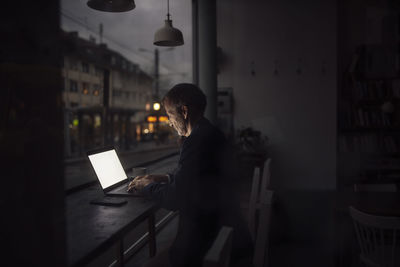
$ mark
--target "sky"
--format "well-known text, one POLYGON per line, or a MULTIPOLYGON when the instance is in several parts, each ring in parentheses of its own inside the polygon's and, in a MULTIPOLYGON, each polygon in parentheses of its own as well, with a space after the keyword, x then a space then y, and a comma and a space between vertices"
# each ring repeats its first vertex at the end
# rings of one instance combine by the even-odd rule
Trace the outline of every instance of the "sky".
POLYGON ((182 46, 175 47, 172 51, 167 48, 154 46, 153 43, 154 33, 163 26, 166 18, 167 10, 167 0, 135 0, 136 8, 127 12, 116 13, 104 12, 91 9, 87 5, 87 0, 61 0, 61 26, 63 30, 70 31, 78 31, 80 37, 87 39, 91 36, 95 38, 98 44, 100 40, 99 33, 100 23, 103 23, 103 43, 107 44, 109 48, 118 52, 134 63, 138 64, 140 68, 152 75, 154 72, 154 52, 155 48, 159 48, 160 62, 160 82, 161 90, 169 89, 161 87, 170 85, 180 82, 192 82, 192 42, 191 1, 187 0, 170 0, 170 12, 174 27, 182 31, 185 44, 182 46))

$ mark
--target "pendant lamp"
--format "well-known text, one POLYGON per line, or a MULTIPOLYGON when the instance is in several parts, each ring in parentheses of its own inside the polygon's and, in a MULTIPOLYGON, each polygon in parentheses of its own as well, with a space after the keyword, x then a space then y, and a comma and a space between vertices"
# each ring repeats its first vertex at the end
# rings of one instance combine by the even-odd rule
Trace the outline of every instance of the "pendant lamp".
POLYGON ((135 4, 134 0, 90 0, 86 3, 90 8, 101 11, 110 12, 123 12, 131 10, 135 8, 135 4))
POLYGON ((170 19, 169 6, 169 0, 167 0, 167 20, 165 20, 165 26, 156 31, 154 38, 154 45, 159 46, 168 46, 170 47, 183 45, 184 44, 182 32, 178 29, 177 29, 172 26, 172 20, 170 19))

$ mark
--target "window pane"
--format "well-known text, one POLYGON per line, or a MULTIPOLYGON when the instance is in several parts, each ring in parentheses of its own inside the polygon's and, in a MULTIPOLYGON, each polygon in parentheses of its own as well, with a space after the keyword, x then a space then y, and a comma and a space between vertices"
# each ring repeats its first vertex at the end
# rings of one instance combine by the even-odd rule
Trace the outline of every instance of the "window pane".
POLYGON ((61 0, 62 47, 63 55, 62 73, 65 80, 65 90, 63 94, 64 117, 66 121, 65 133, 66 183, 65 188, 68 189, 97 180, 86 160, 86 151, 110 145, 115 146, 120 154, 124 168, 129 168, 141 162, 154 160, 165 154, 168 149, 177 151, 177 136, 165 120, 148 122, 148 117, 158 117, 166 114, 163 110, 157 111, 153 110, 153 103, 159 101, 168 89, 178 82, 192 82, 191 0, 176 0, 170 3, 170 12, 174 27, 179 28, 183 33, 185 45, 173 48, 159 47, 153 45, 154 33, 163 26, 167 11, 166 2, 156 0, 136 1, 136 8, 131 12, 110 13, 93 10, 86 5, 87 0, 61 0), (144 155, 138 151, 153 151, 144 155))

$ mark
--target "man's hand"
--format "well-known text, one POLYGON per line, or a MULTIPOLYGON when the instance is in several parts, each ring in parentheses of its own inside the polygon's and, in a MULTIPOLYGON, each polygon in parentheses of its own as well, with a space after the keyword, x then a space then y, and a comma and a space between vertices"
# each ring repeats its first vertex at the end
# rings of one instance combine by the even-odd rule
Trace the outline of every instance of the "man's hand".
POLYGON ((150 175, 146 175, 142 176, 136 176, 133 181, 130 182, 128 186, 128 192, 131 192, 135 190, 139 191, 145 187, 147 185, 153 182, 154 182, 150 175))
POLYGON ((139 176, 135 177, 133 181, 129 183, 128 188, 128 192, 132 192, 134 190, 140 191, 141 190, 146 186, 151 183, 156 182, 168 182, 168 176, 166 175, 145 175, 143 176, 139 176))

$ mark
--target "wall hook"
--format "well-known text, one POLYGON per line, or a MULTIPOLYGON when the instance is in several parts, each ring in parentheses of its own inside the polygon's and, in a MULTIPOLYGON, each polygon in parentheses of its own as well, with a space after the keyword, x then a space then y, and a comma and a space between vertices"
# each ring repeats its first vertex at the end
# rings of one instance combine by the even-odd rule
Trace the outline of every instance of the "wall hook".
POLYGON ((254 61, 251 61, 251 72, 250 72, 252 76, 256 76, 254 75, 256 74, 254 64, 255 66, 254 61))
POLYGON ((276 60, 274 60, 274 69, 273 73, 276 77, 277 76, 279 75, 278 66, 278 61, 276 60))

